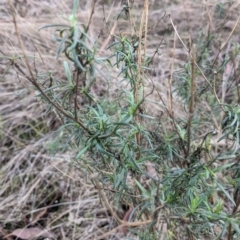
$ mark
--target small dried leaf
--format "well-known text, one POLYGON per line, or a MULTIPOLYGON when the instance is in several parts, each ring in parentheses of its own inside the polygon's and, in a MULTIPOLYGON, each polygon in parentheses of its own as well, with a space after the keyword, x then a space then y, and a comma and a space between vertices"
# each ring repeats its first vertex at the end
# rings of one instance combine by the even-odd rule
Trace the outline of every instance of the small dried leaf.
MULTIPOLYGON (((125 222, 129 221, 129 219, 133 209, 132 208, 128 208, 130 209, 125 213, 123 220, 123 221, 127 221, 125 222)), ((125 226, 121 228, 122 233, 126 235, 127 233, 127 226, 125 226)))
POLYGON ((27 240, 31 239, 37 236, 47 237, 52 238, 54 238, 54 235, 48 231, 46 230, 41 230, 43 229, 36 227, 32 227, 34 228, 24 228, 20 229, 20 228, 13 231, 10 235, 12 236, 12 235, 22 239, 27 240))

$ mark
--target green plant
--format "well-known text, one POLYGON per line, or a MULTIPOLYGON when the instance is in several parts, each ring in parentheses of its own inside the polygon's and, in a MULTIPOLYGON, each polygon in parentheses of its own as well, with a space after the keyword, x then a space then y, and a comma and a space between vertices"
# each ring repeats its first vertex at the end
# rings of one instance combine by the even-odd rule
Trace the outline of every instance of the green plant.
MULTIPOLYGON (((112 36, 114 41, 107 47, 113 54, 104 58, 97 56, 97 45, 88 34, 94 7, 87 25, 77 22, 78 0, 75 1, 68 25, 58 24, 45 25, 40 29, 55 28, 53 39, 58 43, 57 56, 64 54, 66 58, 63 65, 67 81, 55 79, 52 73, 48 72, 40 76, 33 73, 23 47, 23 59, 26 63, 31 77, 27 76, 21 68, 17 68, 39 92, 39 96, 48 106, 48 111, 54 110, 62 121, 62 127, 58 130, 66 141, 66 145, 78 150, 75 161, 82 167, 93 173, 92 180, 98 190, 101 200, 121 227, 135 227, 144 226, 142 230, 134 230, 141 239, 156 239, 160 236, 165 236, 169 239, 202 239, 209 236, 219 239, 225 237, 229 239, 240 236, 238 207, 240 203, 239 190, 239 127, 240 121, 239 106, 234 100, 231 104, 226 104, 224 99, 218 91, 224 83, 219 76, 223 74, 227 61, 221 62, 216 59, 207 61, 203 58, 197 58, 198 52, 208 53, 208 48, 213 38, 206 35, 207 44, 191 45, 189 50, 185 45, 172 22, 173 29, 185 48, 189 51, 184 74, 174 77, 172 72, 167 85, 167 101, 164 100, 163 93, 156 89, 150 73, 153 56, 147 52, 148 14, 148 0, 145 1, 141 20, 138 31, 131 35, 112 36), (118 77, 120 87, 115 98, 106 98, 92 94, 92 85, 98 84, 98 78, 104 74, 97 65, 102 65, 106 71, 116 68, 120 70, 118 77), (112 191, 117 205, 124 204, 132 209, 128 222, 118 216, 109 202, 107 197, 112 191), (164 108, 161 117, 147 113, 147 104, 152 101, 150 97, 155 93, 160 96, 160 103, 154 101, 154 105, 160 105, 164 108), (157 231, 162 223, 167 225, 167 231, 157 231), (223 202, 227 202, 233 212, 230 212, 223 206, 223 202), (182 111, 182 117, 178 116, 177 111, 182 111), (223 148, 219 144, 226 139, 223 148), (178 101, 173 97, 176 90, 178 101), (222 137, 217 135, 217 131, 222 132, 222 137), (103 190, 103 184, 109 187, 103 190), (178 85, 179 78, 183 84, 178 85), (219 194, 222 199, 217 200, 219 194)), ((124 1, 122 12, 132 25, 131 14, 134 6, 124 1)), ((111 87, 112 81, 103 78, 111 87)), ((17 34, 18 29, 14 19, 17 34)))

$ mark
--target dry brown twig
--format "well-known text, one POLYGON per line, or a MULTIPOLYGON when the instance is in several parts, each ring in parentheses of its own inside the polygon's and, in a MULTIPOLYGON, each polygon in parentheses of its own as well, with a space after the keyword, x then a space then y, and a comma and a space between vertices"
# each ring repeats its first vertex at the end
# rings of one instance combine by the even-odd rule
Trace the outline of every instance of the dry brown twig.
POLYGON ((101 47, 99 51, 99 54, 102 53, 109 43, 113 35, 117 25, 117 23, 115 20, 112 28, 111 28, 109 36, 106 38, 101 47))

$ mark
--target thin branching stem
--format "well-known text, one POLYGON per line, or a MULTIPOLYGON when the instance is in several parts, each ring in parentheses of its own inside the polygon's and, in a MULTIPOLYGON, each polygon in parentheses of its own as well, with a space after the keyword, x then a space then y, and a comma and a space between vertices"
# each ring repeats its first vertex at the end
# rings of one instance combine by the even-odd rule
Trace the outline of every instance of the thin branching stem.
POLYGON ((78 88, 79 84, 80 72, 78 68, 77 71, 76 82, 75 89, 75 93, 74 106, 75 120, 78 121, 78 116, 77 114, 78 110, 78 99, 77 101, 78 95, 78 88))
POLYGON ((194 107, 195 89, 195 66, 194 62, 196 61, 196 47, 194 43, 191 50, 192 59, 191 57, 190 61, 191 59, 191 83, 190 94, 189 111, 188 121, 187 128, 187 150, 186 154, 187 154, 186 158, 189 156, 191 144, 191 130, 192 122, 194 111, 194 107))
POLYGON ((240 20, 240 16, 239 16, 236 22, 235 23, 235 24, 232 30, 228 36, 226 40, 221 46, 216 57, 215 58, 212 64, 214 66, 219 56, 219 55, 227 44, 228 44, 230 39, 237 27, 240 20))
POLYGON ((86 29, 86 34, 88 32, 90 25, 92 21, 92 18, 94 13, 95 7, 97 0, 93 0, 91 8, 91 12, 90 15, 86 29))

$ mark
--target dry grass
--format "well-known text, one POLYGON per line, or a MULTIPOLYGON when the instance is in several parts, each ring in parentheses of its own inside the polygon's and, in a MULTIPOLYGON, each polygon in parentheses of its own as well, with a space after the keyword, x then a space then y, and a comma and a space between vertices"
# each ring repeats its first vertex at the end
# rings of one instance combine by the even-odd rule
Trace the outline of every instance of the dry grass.
MULTIPOLYGON (((24 80, 24 76, 18 75, 6 59, 0 59, 0 66, 0 178, 0 238, 18 228, 34 226, 42 227, 54 233, 56 239, 94 239, 116 226, 108 212, 101 205, 95 188, 86 173, 71 161, 75 154, 68 150, 63 153, 52 150, 60 148, 58 144, 52 140, 55 131, 60 125, 60 121, 52 114, 47 112, 46 106, 36 100, 34 91, 28 85, 29 91, 24 90, 27 84, 24 80)), ((157 89, 167 100, 167 93, 168 86, 167 82, 171 74, 183 66, 188 57, 188 53, 175 35, 167 14, 170 14, 182 38, 186 42, 190 35, 195 42, 200 31, 215 33, 216 39, 212 47, 212 53, 210 57, 214 59, 218 53, 218 42, 224 43, 236 23, 240 8, 240 4, 237 0, 231 7, 224 1, 184 1, 162 1, 152 0, 149 13, 149 24, 151 28, 161 19, 158 24, 153 30, 149 32, 148 43, 149 52, 153 53, 164 36, 163 42, 158 53, 154 59, 155 68, 153 74, 153 79, 157 89), (217 4, 221 3, 226 3, 219 12, 217 4), (160 19, 163 15, 166 10, 166 16, 160 19), (174 60, 174 69, 171 69, 174 60)), ((18 12, 18 24, 28 55, 37 57, 36 64, 38 71, 47 68, 55 72, 55 77, 63 77, 61 58, 55 62, 55 51, 56 47, 51 39, 50 30, 36 31, 39 27, 47 23, 60 23, 64 22, 60 14, 70 15, 72 1, 34 0, 14 0, 15 7, 18 12), (46 65, 41 62, 35 47, 37 47, 46 65)), ((1 50, 0 55, 15 56, 21 54, 18 44, 7 2, 0 3, 0 21, 1 31, 0 36, 1 50)), ((93 39, 99 38, 101 47, 107 42, 108 34, 114 25, 112 17, 117 15, 121 8, 118 0, 113 5, 109 1, 105 1, 105 15, 110 14, 108 26, 104 25, 100 0, 96 7, 90 33, 93 39)), ((81 1, 82 10, 79 14, 80 21, 87 22, 91 9, 91 1, 81 1)), ((120 20, 114 28, 115 34, 130 31, 126 21, 120 20)), ((106 91, 107 85, 97 84, 96 91, 106 91)), ((137 27, 140 11, 132 11, 137 27)), ((238 39, 239 27, 234 31, 234 39, 238 39)), ((143 1, 138 0, 135 5, 141 9, 143 1)), ((226 52, 224 48, 218 57, 222 57, 226 52)), ((116 236, 107 239, 124 239, 116 236)), ((157 91, 154 100, 159 101, 157 91)), ((111 73, 111 78, 115 79, 116 74, 111 73)), ((161 108, 152 110, 158 112, 161 108)), ((174 104, 178 104, 178 98, 174 104)))

